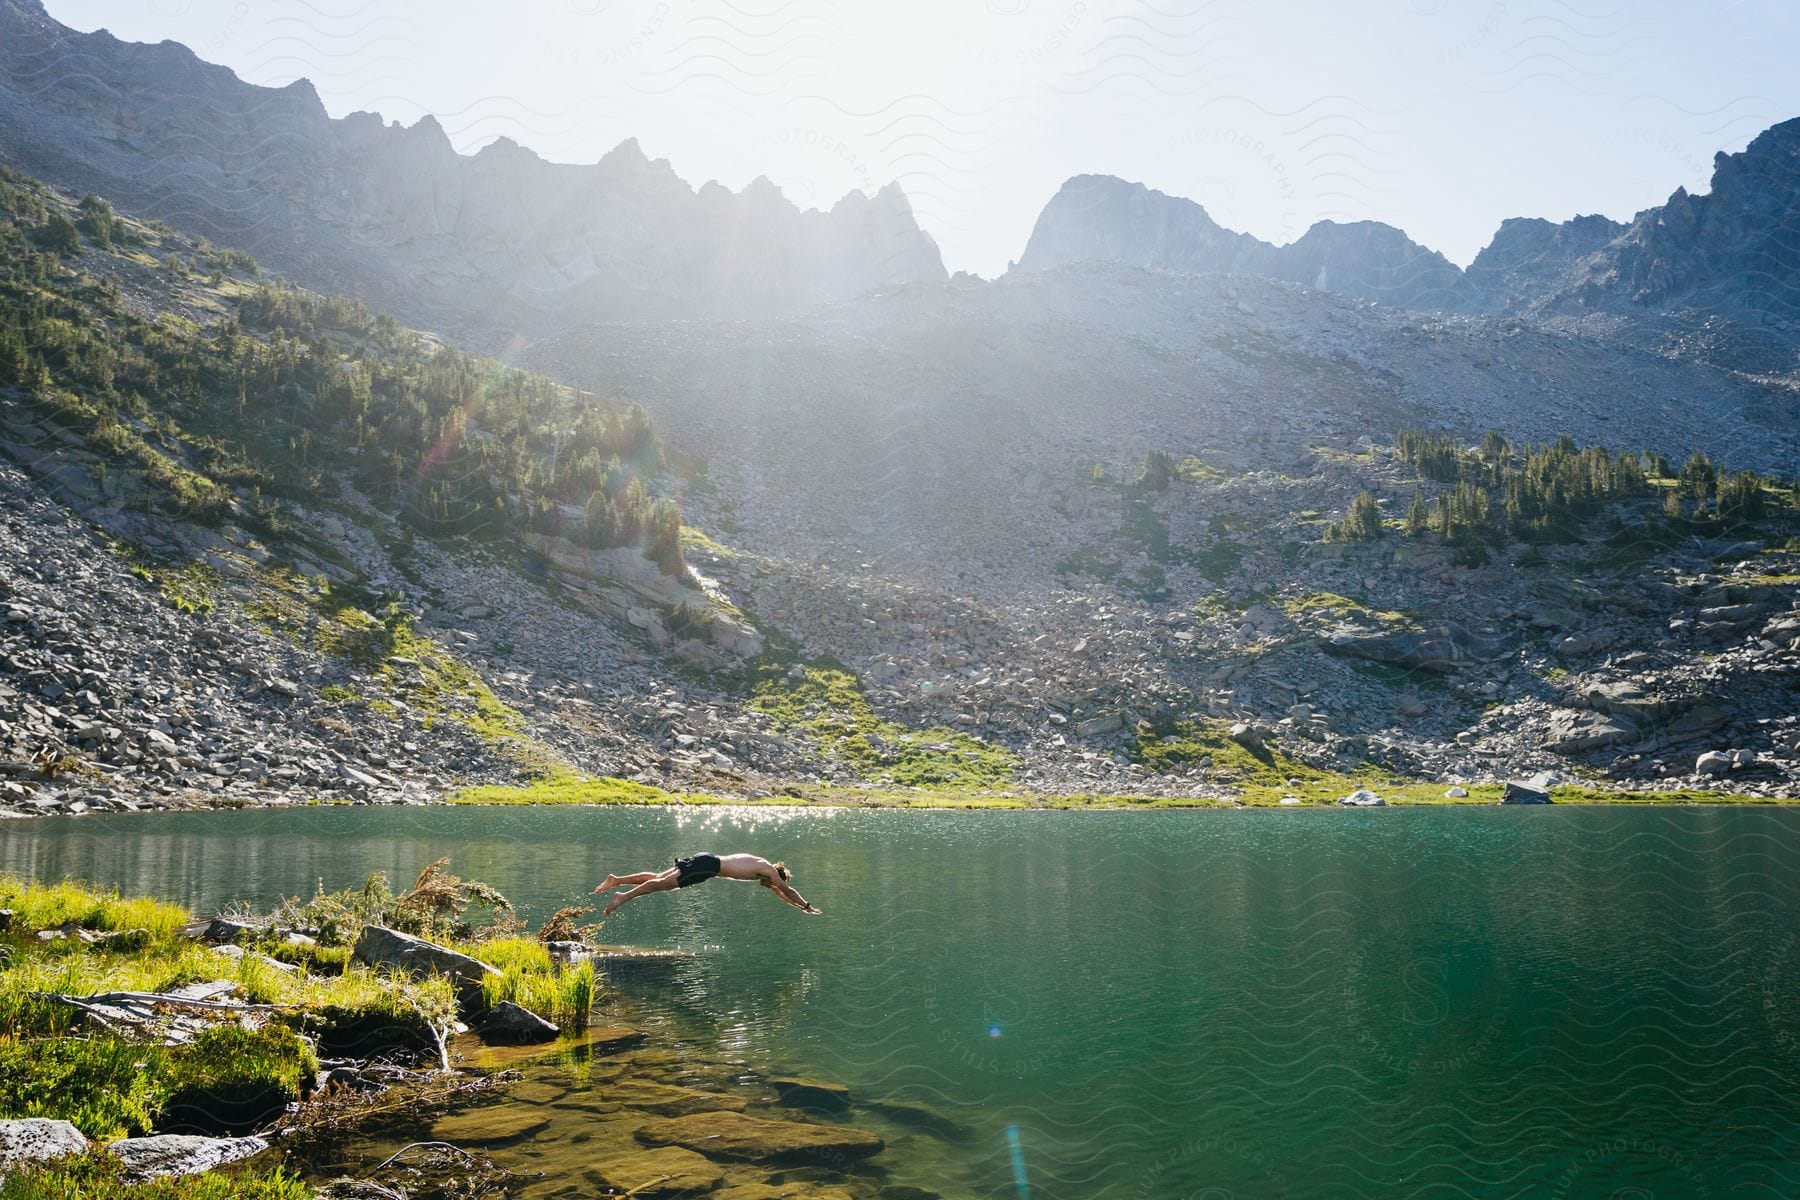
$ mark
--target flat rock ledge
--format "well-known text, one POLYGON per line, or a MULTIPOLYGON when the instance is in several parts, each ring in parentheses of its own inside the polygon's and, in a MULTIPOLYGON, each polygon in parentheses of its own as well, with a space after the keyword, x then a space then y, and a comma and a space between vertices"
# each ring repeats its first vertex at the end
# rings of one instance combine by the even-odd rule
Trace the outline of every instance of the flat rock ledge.
POLYGON ((629 1154, 603 1163, 584 1172, 598 1187, 641 1200, 660 1200, 680 1196, 691 1196, 710 1192, 723 1182, 724 1171, 700 1154, 686 1149, 670 1146, 629 1154))
POLYGON ((259 1137, 215 1138, 193 1135, 166 1134, 120 1140, 110 1144, 105 1148, 124 1163, 128 1175, 140 1179, 162 1176, 181 1176, 201 1173, 229 1163, 245 1159, 268 1149, 268 1142, 259 1137))

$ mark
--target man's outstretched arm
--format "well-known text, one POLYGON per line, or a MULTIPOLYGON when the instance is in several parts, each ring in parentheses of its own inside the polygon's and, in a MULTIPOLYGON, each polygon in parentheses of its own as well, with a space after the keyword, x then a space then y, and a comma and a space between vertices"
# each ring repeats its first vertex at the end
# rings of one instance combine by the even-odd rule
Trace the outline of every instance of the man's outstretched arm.
POLYGON ((818 916, 822 912, 807 901, 794 889, 779 879, 771 880, 770 886, 783 900, 792 906, 804 912, 818 916))

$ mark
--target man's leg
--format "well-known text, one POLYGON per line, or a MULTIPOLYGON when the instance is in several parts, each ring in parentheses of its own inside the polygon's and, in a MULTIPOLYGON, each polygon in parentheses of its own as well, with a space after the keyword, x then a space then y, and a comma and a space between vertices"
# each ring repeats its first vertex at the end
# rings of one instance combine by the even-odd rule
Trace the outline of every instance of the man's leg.
POLYGON ((616 876, 609 873, 603 883, 597 887, 595 891, 609 891, 621 887, 634 887, 657 877, 658 872, 644 871, 622 876, 616 876))
POLYGON ((674 868, 670 868, 628 891, 616 894, 603 910, 603 917, 609 916, 623 904, 644 895, 675 889, 677 885, 678 873, 674 868))

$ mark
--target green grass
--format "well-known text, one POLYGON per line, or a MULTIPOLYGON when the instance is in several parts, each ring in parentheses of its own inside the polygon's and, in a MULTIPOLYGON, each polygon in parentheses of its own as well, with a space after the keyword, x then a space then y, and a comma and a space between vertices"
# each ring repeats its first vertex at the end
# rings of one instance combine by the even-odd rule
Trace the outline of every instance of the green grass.
POLYGON ((553 805, 574 804, 660 804, 710 799, 691 795, 677 795, 656 787, 611 777, 586 778, 569 775, 555 775, 518 786, 492 785, 469 787, 450 793, 447 799, 451 804, 478 804, 499 805, 532 804, 553 805))
MULTIPOLYGON (((1005 786, 992 788, 813 785, 790 785, 774 795, 749 799, 703 793, 673 793, 647 788, 655 796, 585 799, 563 787, 473 788, 451 799, 464 803, 592 803, 781 805, 942 810, 1119 810, 1217 807, 1222 797, 1213 795, 1150 797, 1103 793, 1040 793, 1005 786), (464 796, 491 792, 495 797, 467 800, 464 796)), ((1484 804, 1497 802, 1503 789, 1500 785, 1468 785, 1471 797, 1453 800, 1443 796, 1450 784, 1395 777, 1374 766, 1352 772, 1319 771, 1282 754, 1269 753, 1266 759, 1233 744, 1222 752, 1214 736, 1184 737, 1177 733, 1173 738, 1152 738, 1148 762, 1160 761, 1162 770, 1211 754, 1218 774, 1205 782, 1229 794, 1225 798, 1250 807, 1275 806, 1287 795, 1309 804, 1329 804, 1361 787, 1376 791, 1392 804, 1484 804)), ((1800 804, 1800 797, 1772 798, 1733 793, 1690 790, 1638 791, 1584 787, 1555 789, 1556 802, 1570 804, 1800 804)))
POLYGON ((99 1151, 49 1164, 24 1167, 9 1173, 0 1185, 0 1200, 312 1200, 313 1187, 280 1167, 234 1165, 197 1175, 166 1177, 135 1183, 125 1180, 123 1162, 113 1154, 99 1151))
POLYGON ((156 585, 166 600, 178 611, 188 615, 201 615, 212 611, 215 606, 215 597, 221 585, 221 577, 215 568, 197 560, 178 565, 151 565, 132 552, 127 552, 120 543, 114 547, 131 561, 130 573, 140 579, 156 585))
POLYGON ((1412 618, 1404 612, 1375 609, 1358 600, 1331 592, 1319 592, 1306 595, 1282 598, 1282 607, 1289 616, 1297 618, 1313 615, 1339 619, 1348 619, 1390 627, 1409 626, 1413 624, 1412 618))
POLYGON ((10 875, 0 875, 0 908, 12 909, 15 928, 33 930, 54 928, 73 920, 82 928, 109 931, 147 929, 153 942, 165 942, 174 937, 192 917, 186 909, 147 898, 124 898, 115 891, 93 889, 69 880, 48 885, 10 875))
POLYGON ((501 976, 483 979, 483 993, 490 1005, 509 1000, 571 1031, 585 1027, 598 990, 592 961, 558 970, 545 947, 533 938, 511 936, 466 945, 467 951, 500 970, 501 976))
POLYGON ((876 716, 854 675, 832 666, 803 666, 801 678, 790 678, 786 662, 766 663, 762 679, 755 686, 749 706, 770 716, 779 732, 798 732, 813 740, 821 753, 851 768, 862 780, 898 787, 1000 788, 1010 785, 1019 762, 1016 755, 963 732, 940 727, 914 729, 876 716))
POLYGON ((738 552, 718 542, 698 527, 683 525, 680 532, 681 542, 684 553, 702 551, 728 561, 737 559, 738 552))
POLYGON ((1209 760, 1209 781, 1235 785, 1283 787, 1289 779, 1318 779, 1325 774, 1287 755, 1273 745, 1249 747, 1229 738, 1229 723, 1217 720, 1177 720, 1139 725, 1133 758, 1151 770, 1159 773, 1209 760))
POLYGON ((92 1139, 132 1136, 190 1120, 196 1108, 216 1112, 230 1107, 249 1114, 251 1127, 276 1114, 310 1081, 318 1065, 310 1050, 293 1031, 275 1023, 254 1031, 226 1021, 202 1032, 191 1045, 174 1047, 130 1041, 106 1034, 28 1038, 0 1037, 0 1118, 40 1117, 69 1120, 92 1139))

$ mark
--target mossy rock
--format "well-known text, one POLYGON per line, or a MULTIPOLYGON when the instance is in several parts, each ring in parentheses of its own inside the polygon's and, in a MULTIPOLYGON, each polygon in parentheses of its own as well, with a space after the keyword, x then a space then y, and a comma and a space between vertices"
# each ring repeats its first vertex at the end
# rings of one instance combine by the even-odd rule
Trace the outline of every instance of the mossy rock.
POLYGON ((310 1087, 318 1065, 310 1048, 290 1029, 274 1025, 253 1031, 234 1024, 222 1024, 204 1031, 194 1042, 171 1055, 169 1093, 155 1126, 160 1133, 242 1136, 267 1124, 310 1087))

